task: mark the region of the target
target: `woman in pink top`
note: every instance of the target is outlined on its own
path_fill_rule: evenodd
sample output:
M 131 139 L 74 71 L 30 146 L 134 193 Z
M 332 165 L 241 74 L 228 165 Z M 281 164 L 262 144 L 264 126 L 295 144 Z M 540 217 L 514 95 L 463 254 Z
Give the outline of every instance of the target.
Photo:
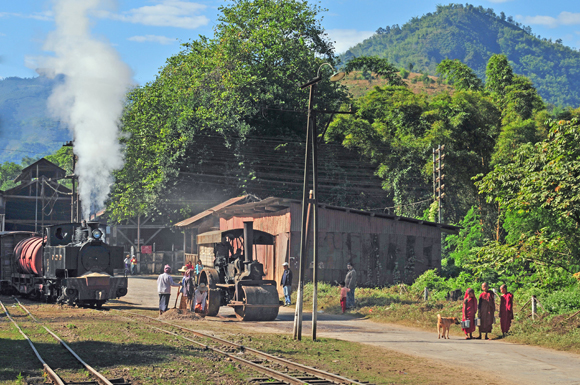
M 350 289 L 345 287 L 345 282 L 341 282 L 340 285 L 340 302 L 342 310 L 342 313 L 344 313 L 346 309 L 346 300 L 347 294 L 350 290 Z

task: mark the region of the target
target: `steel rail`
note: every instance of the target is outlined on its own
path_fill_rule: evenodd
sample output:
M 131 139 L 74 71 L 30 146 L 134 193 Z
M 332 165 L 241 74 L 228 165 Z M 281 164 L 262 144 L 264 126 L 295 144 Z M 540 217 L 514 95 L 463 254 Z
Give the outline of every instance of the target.
M 147 325 L 148 327 L 186 340 L 206 350 L 211 350 L 215 352 L 226 356 L 245 365 L 249 366 L 260 372 L 280 381 L 284 381 L 287 383 L 294 385 L 308 385 L 308 383 L 270 368 L 236 356 L 216 348 L 212 347 L 176 333 L 149 325 Z M 132 317 L 118 316 L 133 321 Z
M 132 312 L 128 312 L 128 313 L 153 320 L 162 323 L 190 332 L 195 335 L 203 338 L 207 338 L 218 342 L 222 344 L 238 348 L 243 351 L 249 352 L 257 356 L 286 366 L 295 370 L 298 370 L 339 384 L 362 385 L 368 385 L 345 377 L 318 369 L 293 362 L 283 358 L 279 357 L 251 348 L 228 341 L 218 337 L 213 336 L 188 328 L 162 320 L 157 319 L 152 317 Z
M 267 375 L 277 380 L 286 382 L 293 385 L 308 385 L 308 383 L 296 378 L 275 370 L 251 361 L 238 357 L 237 356 L 221 350 L 201 343 L 189 338 L 173 332 L 152 326 L 149 326 L 150 328 L 172 335 L 179 337 L 204 348 L 226 356 L 235 361 L 239 362 Z
M 22 309 L 26 311 L 33 320 L 40 325 L 55 339 L 75 357 L 86 369 L 88 371 L 95 376 L 100 383 L 107 385 L 115 385 L 100 373 L 89 365 L 76 354 L 64 341 L 53 332 L 45 326 L 37 319 L 31 314 L 27 308 L 23 306 L 21 302 L 15 297 L 13 297 L 17 302 Z
M 37 358 L 41 363 L 45 371 L 50 379 L 54 384 L 61 385 L 65 385 L 65 383 L 50 367 L 42 358 L 34 345 L 30 339 L 22 330 L 19 326 L 10 315 L 4 304 L 0 300 L 0 305 L 1 305 L 8 318 L 9 318 L 20 333 L 28 342 L 30 346 Z

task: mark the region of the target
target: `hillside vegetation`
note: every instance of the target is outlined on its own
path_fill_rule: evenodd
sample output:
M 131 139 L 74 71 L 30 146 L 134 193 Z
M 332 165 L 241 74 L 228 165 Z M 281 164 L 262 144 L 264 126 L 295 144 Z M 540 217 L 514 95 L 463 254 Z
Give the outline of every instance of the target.
M 453 93 L 453 87 L 445 83 L 438 77 L 417 73 L 409 73 L 407 78 L 402 80 L 413 93 L 420 94 L 424 93 L 431 96 L 446 92 Z M 363 71 L 356 71 L 347 75 L 342 82 L 348 89 L 355 99 L 364 95 L 369 91 L 378 86 L 380 87 L 388 85 L 389 81 L 374 74 L 366 73 Z
M 10 77 L 0 81 L 0 163 L 7 162 L 18 162 L 23 158 L 40 156 L 52 153 L 58 149 L 63 143 L 71 138 L 69 133 L 65 126 L 51 118 L 47 108 L 47 100 L 51 93 L 53 87 L 58 80 L 52 80 L 44 77 L 28 78 L 24 79 L 16 77 Z
M 564 106 L 576 106 L 580 104 L 580 52 L 563 45 L 560 40 L 554 41 L 534 35 L 530 27 L 524 26 L 503 14 L 496 15 L 491 8 L 486 9 L 469 5 L 451 4 L 446 6 L 437 6 L 436 12 L 426 14 L 421 17 L 415 17 L 401 27 L 397 25 L 378 29 L 375 35 L 350 49 L 340 57 L 342 62 L 347 62 L 353 58 L 364 56 L 375 56 L 386 59 L 398 67 L 412 68 L 416 72 L 427 72 L 435 76 L 437 64 L 445 59 L 457 59 L 471 67 L 480 78 L 484 79 L 486 63 L 493 54 L 506 54 L 515 73 L 528 77 L 546 102 Z

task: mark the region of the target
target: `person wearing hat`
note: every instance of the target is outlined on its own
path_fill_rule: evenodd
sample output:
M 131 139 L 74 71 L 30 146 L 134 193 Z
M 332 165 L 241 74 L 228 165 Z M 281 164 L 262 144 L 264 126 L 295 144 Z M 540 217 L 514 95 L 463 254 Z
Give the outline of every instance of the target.
M 181 285 L 174 282 L 170 274 L 172 268 L 168 265 L 165 265 L 164 269 L 164 273 L 160 274 L 157 280 L 159 299 L 159 312 L 160 316 L 164 312 L 168 310 L 169 305 L 169 301 L 171 293 L 171 287 L 178 287 Z
M 292 272 L 289 268 L 289 264 L 285 261 L 282 266 L 283 266 L 284 270 L 281 280 L 280 284 L 283 288 L 283 291 L 285 299 L 285 306 L 287 306 L 291 305 L 291 296 L 292 276 Z
M 193 276 L 190 276 L 189 269 L 186 264 L 181 269 L 177 270 L 182 273 L 183 277 L 181 281 L 179 290 L 178 295 L 181 294 L 181 299 L 179 303 L 179 309 L 184 310 L 191 308 L 191 304 L 189 298 L 193 299 L 193 290 L 195 289 L 190 286 L 194 286 Z M 188 287 L 191 292 L 191 296 L 188 296 Z
M 195 291 L 195 292 L 193 300 L 193 311 L 196 313 L 205 313 L 206 311 L 207 288 L 206 284 L 204 283 L 200 283 Z
M 346 288 L 351 289 L 347 293 L 346 308 L 355 308 L 355 296 L 354 296 L 356 285 L 356 272 L 352 264 L 353 263 L 348 262 L 347 267 L 348 271 L 345 278 L 345 282 Z

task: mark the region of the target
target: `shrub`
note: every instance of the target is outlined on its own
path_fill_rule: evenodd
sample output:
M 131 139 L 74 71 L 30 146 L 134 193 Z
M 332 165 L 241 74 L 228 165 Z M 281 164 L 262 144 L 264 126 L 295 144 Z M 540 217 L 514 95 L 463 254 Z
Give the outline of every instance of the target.
M 407 79 L 409 77 L 410 73 L 411 72 L 405 69 L 401 69 L 400 74 L 401 78 L 403 79 Z
M 553 314 L 564 314 L 580 310 L 580 286 L 576 285 L 565 289 L 552 292 L 542 296 L 538 296 L 540 302 L 547 311 Z

